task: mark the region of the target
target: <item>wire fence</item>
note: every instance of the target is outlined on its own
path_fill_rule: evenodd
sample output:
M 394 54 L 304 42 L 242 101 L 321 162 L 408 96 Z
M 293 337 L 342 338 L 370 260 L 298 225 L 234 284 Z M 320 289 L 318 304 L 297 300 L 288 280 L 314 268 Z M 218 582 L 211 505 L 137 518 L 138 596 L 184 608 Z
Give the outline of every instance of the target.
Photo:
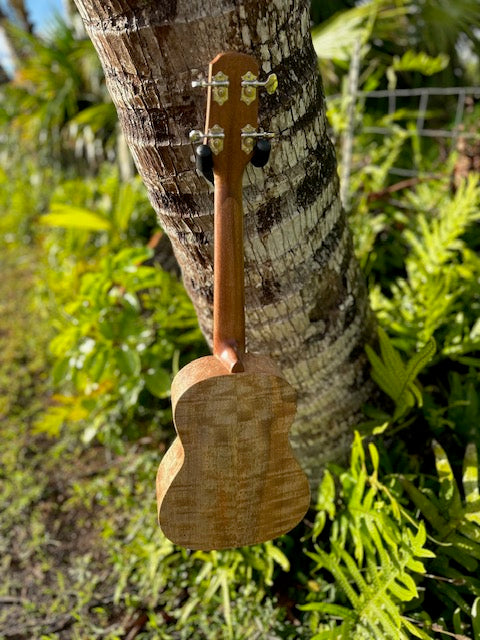
M 423 137 L 444 138 L 458 138 L 465 111 L 465 108 L 468 100 L 480 99 L 480 86 L 478 87 L 447 87 L 389 90 L 380 90 L 368 92 L 357 92 L 357 98 L 368 99 L 388 99 L 388 115 L 392 114 L 396 111 L 399 98 L 419 98 L 418 103 L 416 126 L 416 134 Z M 426 124 L 429 101 L 432 96 L 456 96 L 456 106 L 455 115 L 450 129 L 426 128 Z M 384 127 L 366 127 L 362 130 L 367 133 L 390 134 L 392 129 Z M 480 132 L 462 132 L 462 137 L 480 139 Z
M 474 122 L 470 126 L 466 127 L 466 116 L 480 98 L 480 86 L 448 87 L 426 87 L 422 88 L 363 91 L 358 90 L 359 65 L 355 65 L 356 56 L 353 51 L 347 93 L 347 126 L 341 140 L 342 171 L 341 188 L 342 201 L 348 210 L 349 204 L 349 183 L 352 169 L 355 138 L 360 133 L 391 136 L 394 127 L 382 124 L 376 126 L 366 125 L 358 120 L 358 105 L 362 104 L 364 108 L 367 102 L 377 101 L 379 106 L 373 106 L 370 112 L 392 116 L 407 105 L 414 125 L 413 131 L 416 136 L 438 140 L 439 144 L 443 145 L 443 154 L 447 150 L 452 151 L 458 147 L 460 141 L 480 142 L 480 125 Z M 392 166 L 388 173 L 404 178 L 428 177 L 426 173 L 416 166 L 411 168 Z M 448 102 L 448 107 L 437 102 L 442 98 Z M 337 95 L 327 99 L 331 100 L 341 97 Z

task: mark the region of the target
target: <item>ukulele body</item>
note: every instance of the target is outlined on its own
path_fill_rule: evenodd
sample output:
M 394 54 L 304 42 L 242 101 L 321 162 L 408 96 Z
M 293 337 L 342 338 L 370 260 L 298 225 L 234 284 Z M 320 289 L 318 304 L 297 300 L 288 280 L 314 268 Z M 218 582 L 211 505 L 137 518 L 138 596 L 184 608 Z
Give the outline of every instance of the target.
M 258 543 L 282 535 L 298 524 L 309 507 L 310 497 L 307 479 L 293 455 L 288 435 L 296 410 L 296 394 L 270 359 L 259 355 L 245 354 L 243 358 L 244 372 L 230 374 L 217 356 L 208 356 L 190 363 L 177 374 L 172 385 L 172 405 L 177 437 L 162 461 L 157 474 L 157 498 L 159 522 L 166 536 L 174 542 L 188 548 L 205 550 L 231 548 Z

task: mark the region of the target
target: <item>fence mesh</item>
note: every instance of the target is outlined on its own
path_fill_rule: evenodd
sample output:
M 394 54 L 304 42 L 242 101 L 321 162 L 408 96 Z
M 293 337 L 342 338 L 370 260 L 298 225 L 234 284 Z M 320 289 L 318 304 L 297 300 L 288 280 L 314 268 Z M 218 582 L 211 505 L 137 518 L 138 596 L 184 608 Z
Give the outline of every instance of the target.
M 363 104 L 366 111 L 393 116 L 399 110 L 408 105 L 410 121 L 414 123 L 414 131 L 416 136 L 437 140 L 444 156 L 446 150 L 451 151 L 470 144 L 480 147 L 480 128 L 478 122 L 472 121 L 467 126 L 466 118 L 480 98 L 480 86 L 448 87 L 427 87 L 411 89 L 392 89 L 368 91 L 360 91 L 357 87 L 358 79 L 354 64 L 355 56 L 353 54 L 349 77 L 347 116 L 348 123 L 340 141 L 342 162 L 341 188 L 342 200 L 347 208 L 349 203 L 348 185 L 352 168 L 355 137 L 362 133 L 383 136 L 391 135 L 393 130 L 391 125 L 367 125 L 357 118 L 358 106 Z M 421 168 L 392 166 L 388 172 L 399 177 L 412 178 L 428 175 Z M 327 102 L 341 97 L 337 95 L 327 98 Z M 448 108 L 444 105 L 448 100 Z

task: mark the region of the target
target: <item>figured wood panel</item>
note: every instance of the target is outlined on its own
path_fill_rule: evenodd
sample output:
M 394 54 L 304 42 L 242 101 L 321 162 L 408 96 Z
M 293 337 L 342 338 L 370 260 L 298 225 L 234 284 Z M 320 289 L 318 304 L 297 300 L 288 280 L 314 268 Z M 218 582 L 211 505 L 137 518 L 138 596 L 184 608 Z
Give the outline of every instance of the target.
M 246 354 L 244 373 L 224 374 L 225 369 L 216 357 L 205 357 L 190 364 L 178 374 L 172 388 L 175 425 L 179 436 L 164 458 L 157 477 L 157 493 L 160 525 L 168 538 L 177 544 L 194 549 L 221 549 L 253 544 L 268 540 L 287 532 L 299 522 L 307 511 L 310 500 L 308 481 L 293 455 L 287 435 L 295 414 L 295 392 L 285 380 L 276 374 L 276 368 L 267 358 Z M 180 469 L 172 479 L 173 467 Z

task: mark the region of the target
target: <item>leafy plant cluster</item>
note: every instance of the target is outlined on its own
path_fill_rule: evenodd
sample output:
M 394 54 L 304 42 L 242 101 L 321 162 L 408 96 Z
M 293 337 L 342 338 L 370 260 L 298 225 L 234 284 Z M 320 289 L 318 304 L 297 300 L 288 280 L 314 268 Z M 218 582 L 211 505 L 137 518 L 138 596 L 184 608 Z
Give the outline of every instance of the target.
M 9 304 L 0 306 L 1 419 L 0 479 L 4 500 L 0 508 L 0 566 L 6 578 L 0 587 L 0 637 L 56 639 L 70 638 L 207 639 L 258 640 L 453 638 L 460 640 L 480 638 L 480 497 L 478 461 L 480 409 L 479 384 L 479 188 L 477 175 L 456 183 L 452 179 L 458 153 L 441 166 L 411 128 L 413 113 L 390 113 L 392 136 L 381 140 L 358 131 L 354 141 L 350 194 L 354 237 L 379 323 L 378 344 L 366 350 L 379 394 L 355 436 L 349 464 L 326 469 L 314 507 L 297 529 L 272 543 L 222 552 L 191 552 L 173 545 L 158 531 L 152 485 L 158 463 L 173 434 L 168 396 L 171 378 L 181 365 L 205 350 L 190 303 L 177 277 L 161 269 L 156 261 L 155 220 L 138 177 L 122 181 L 115 165 L 78 166 L 66 133 L 77 114 L 89 115 L 78 84 L 65 94 L 66 104 L 53 115 L 46 104 L 38 104 L 30 83 L 53 85 L 50 57 L 64 48 L 66 69 L 73 58 L 65 35 L 51 48 L 29 36 L 23 47 L 40 53 L 2 94 L 7 105 L 4 121 L 15 125 L 1 141 L 0 202 L 5 214 L 0 219 L 2 279 L 0 289 Z M 35 132 L 43 131 L 65 166 L 48 166 L 43 151 L 21 164 L 18 154 L 19 142 L 28 131 L 28 113 Z M 412 151 L 429 177 L 397 183 L 389 169 Z M 384 81 L 386 67 L 429 70 L 435 51 L 428 57 L 405 55 L 384 65 L 372 83 Z M 404 16 L 405 3 L 376 3 L 386 21 Z M 339 138 L 346 129 L 347 100 L 343 97 L 332 123 Z M 115 147 L 100 126 L 95 140 L 110 154 Z M 23 122 L 18 121 L 17 105 L 31 99 Z M 366 123 L 376 117 L 358 105 L 357 118 Z M 372 27 L 364 43 L 370 46 L 378 33 Z M 364 29 L 367 10 L 355 8 Z
M 352 50 L 358 42 L 362 47 L 367 65 L 365 76 L 381 82 L 384 88 L 398 80 L 401 87 L 414 87 L 425 86 L 425 80 L 418 72 L 426 73 L 442 72 L 439 86 L 457 86 L 475 84 L 478 72 L 480 43 L 475 27 L 480 18 L 480 8 L 475 0 L 458 0 L 454 3 L 446 3 L 441 0 L 374 0 L 358 3 L 353 0 L 311 0 L 311 15 L 314 25 L 312 33 L 315 47 L 319 57 L 323 76 L 330 87 L 337 87 L 341 84 L 350 61 Z

